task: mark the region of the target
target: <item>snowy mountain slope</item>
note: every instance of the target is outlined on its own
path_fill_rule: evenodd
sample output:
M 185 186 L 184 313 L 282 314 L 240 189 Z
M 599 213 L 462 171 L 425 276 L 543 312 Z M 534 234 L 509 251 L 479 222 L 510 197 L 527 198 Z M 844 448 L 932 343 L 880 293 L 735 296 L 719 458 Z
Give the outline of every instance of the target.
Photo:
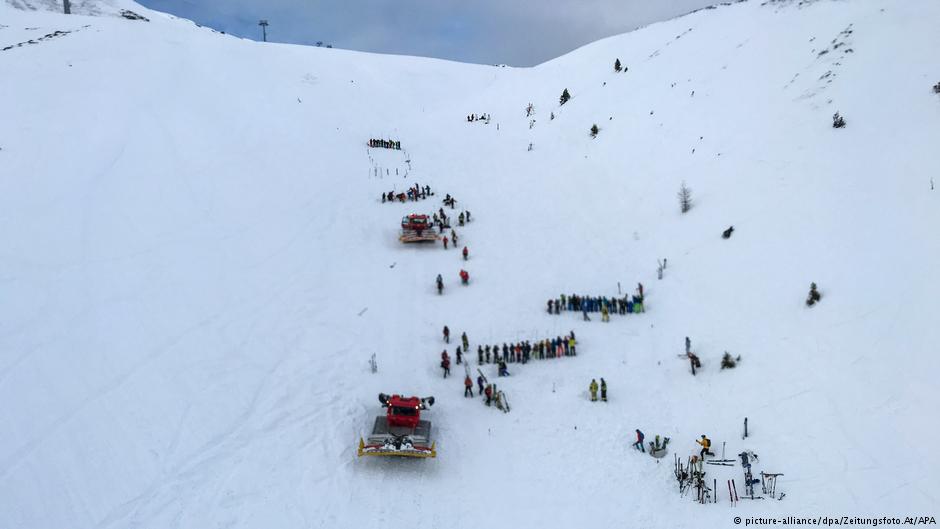
M 0 9 L 0 47 L 59 30 L 77 32 L 0 52 L 0 242 L 0 402 L 0 525 L 7 527 L 204 527 L 571 526 L 589 523 L 665 527 L 731 526 L 731 515 L 930 514 L 938 500 L 925 481 L 939 462 L 928 442 L 934 435 L 935 312 L 938 214 L 929 179 L 938 172 L 940 102 L 935 93 L 938 6 L 931 2 L 827 2 L 726 5 L 607 39 L 532 69 L 497 68 L 244 41 L 132 6 L 152 22 Z M 685 457 L 703 432 L 732 454 L 749 447 L 762 456 L 758 470 L 783 472 L 784 502 L 703 507 L 678 496 L 669 467 L 628 448 L 636 428 L 671 436 L 675 452 Z M 471 346 L 578 333 L 580 356 L 517 366 L 503 383 L 514 410 L 507 416 L 462 397 L 461 369 L 444 381 L 437 366 L 444 324 L 470 335 Z M 380 410 L 374 396 L 381 390 L 434 395 L 438 459 L 419 461 L 356 461 L 355 444 Z M 402 214 L 440 208 L 438 200 L 404 206 L 379 203 L 380 193 L 416 182 L 455 196 L 476 220 L 458 233 L 472 254 L 465 266 L 453 249 L 401 247 L 395 236 Z M 627 291 L 641 280 L 648 290 L 648 313 L 601 322 L 544 314 L 545 300 L 561 293 L 616 294 L 618 280 Z M 687 334 L 706 365 L 695 379 L 677 355 Z M 612 387 L 607 406 L 587 402 L 587 383 L 602 375 Z M 680 216 L 674 195 L 683 179 L 693 188 L 695 208 Z M 371 136 L 401 139 L 403 152 L 365 148 Z M 802 304 L 810 280 L 819 283 L 824 301 L 810 311 Z M 717 369 L 723 350 L 744 356 L 734 372 Z M 492 114 L 490 125 L 464 121 L 470 112 Z M 740 468 L 718 468 L 715 479 L 741 478 Z M 664 280 L 655 280 L 656 259 L 670 259 Z M 742 417 L 749 416 L 753 438 L 740 442 Z M 829 127 L 837 109 L 849 123 L 842 131 Z M 444 297 L 434 294 L 433 277 L 448 279 Z M 456 282 L 461 265 L 472 273 L 469 288 Z M 523 110 L 530 101 L 537 107 L 532 129 Z M 370 374 L 366 358 L 376 352 L 380 373 Z M 574 98 L 559 109 L 558 95 L 567 86 Z M 732 223 L 737 231 L 727 242 L 719 234 Z M 630 70 L 612 73 L 616 56 Z

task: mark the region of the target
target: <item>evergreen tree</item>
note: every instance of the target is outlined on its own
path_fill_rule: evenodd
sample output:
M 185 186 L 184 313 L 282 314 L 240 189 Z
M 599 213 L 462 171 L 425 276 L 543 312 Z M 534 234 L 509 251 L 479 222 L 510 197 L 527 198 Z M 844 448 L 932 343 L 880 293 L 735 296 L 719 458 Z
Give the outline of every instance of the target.
M 615 72 L 619 72 L 622 70 L 622 66 L 620 61 L 618 57 L 615 61 L 614 66 L 614 68 Z
M 560 105 L 563 105 L 569 101 L 571 97 L 569 92 L 567 88 L 565 88 L 562 93 L 560 97 Z
M 845 126 L 845 121 L 843 117 L 841 116 L 839 112 L 836 112 L 833 116 L 833 127 L 836 128 L 844 128 Z
M 684 213 L 688 212 L 691 208 L 692 203 L 691 194 L 691 189 L 687 185 L 683 180 L 679 191 L 677 194 L 678 200 L 679 198 L 681 212 Z

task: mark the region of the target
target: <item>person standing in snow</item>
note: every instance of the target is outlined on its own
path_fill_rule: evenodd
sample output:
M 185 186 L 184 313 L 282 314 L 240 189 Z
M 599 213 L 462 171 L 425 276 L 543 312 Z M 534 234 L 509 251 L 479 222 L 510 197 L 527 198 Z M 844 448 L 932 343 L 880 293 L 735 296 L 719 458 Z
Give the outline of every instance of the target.
M 450 360 L 445 350 L 442 354 L 441 366 L 443 370 L 443 378 L 447 378 L 450 373 Z
M 463 285 L 467 285 L 469 281 L 469 273 L 465 270 L 461 269 L 459 273 L 459 276 Z
M 439 295 L 441 295 L 443 290 L 443 281 L 442 277 L 439 273 L 436 279 L 436 281 L 437 288 Z
M 466 334 L 466 332 L 462 332 L 461 339 L 464 351 L 470 350 L 469 349 L 469 343 L 468 338 Z
M 485 405 L 487 406 L 491 406 L 492 396 L 492 385 L 487 384 L 484 391 L 485 399 Z
M 448 247 L 448 244 L 449 240 L 447 236 L 445 235 L 442 240 L 445 251 Z
M 575 347 L 576 343 L 572 330 L 572 333 L 568 338 L 569 349 L 571 353 L 571 356 L 576 356 L 576 349 Z
M 603 402 L 607 402 L 607 386 L 605 381 L 602 377 L 601 380 L 600 388 L 601 392 L 601 399 Z
M 702 446 L 700 453 L 700 457 L 703 461 L 705 457 L 707 455 L 715 456 L 711 451 L 710 453 L 711 440 L 706 437 L 703 433 L 700 438 L 702 439 L 695 441 Z
M 467 375 L 464 382 L 465 384 L 465 397 L 473 398 L 472 388 L 473 384 L 471 377 Z
M 460 346 L 458 345 L 456 349 L 456 354 L 455 352 L 456 358 L 456 364 L 459 365 L 462 363 L 462 351 Z
M 449 343 L 449 338 L 450 332 L 448 326 L 445 325 L 443 328 L 443 336 L 445 343 Z
M 508 373 L 507 365 L 505 361 L 500 361 L 498 365 L 498 376 L 502 377 L 507 376 L 509 376 L 509 371 Z
M 635 430 L 637 438 L 636 442 L 632 445 L 635 449 L 639 449 L 645 453 L 644 441 L 645 437 L 643 433 L 638 429 Z
M 468 259 L 468 248 L 465 246 L 462 252 L 463 258 L 466 262 Z
M 597 401 L 597 397 L 598 385 L 595 379 L 592 379 L 591 384 L 590 382 L 589 389 L 592 403 Z
M 602 322 L 609 322 L 609 312 L 606 304 L 603 304 L 601 308 L 601 318 Z
M 484 379 L 482 375 L 477 376 L 478 393 L 483 396 L 484 386 Z

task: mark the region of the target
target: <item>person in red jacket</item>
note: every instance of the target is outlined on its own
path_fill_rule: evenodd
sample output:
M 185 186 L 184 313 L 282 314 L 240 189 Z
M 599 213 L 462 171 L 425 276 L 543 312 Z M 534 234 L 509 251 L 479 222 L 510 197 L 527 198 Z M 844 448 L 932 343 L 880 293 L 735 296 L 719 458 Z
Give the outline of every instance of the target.
M 468 259 L 468 248 L 465 246 L 462 251 L 463 258 L 466 262 Z
M 464 382 L 465 384 L 465 397 L 469 397 L 472 398 L 473 394 L 472 390 L 473 384 L 471 377 L 467 375 Z
M 443 243 L 444 249 L 447 249 L 448 247 L 448 241 L 449 241 L 447 236 L 444 236 L 443 239 Z
M 461 269 L 459 274 L 463 284 L 468 284 L 469 279 L 469 275 L 467 271 Z
M 490 385 L 486 385 L 484 392 L 485 397 L 486 397 L 485 403 L 488 407 L 489 406 L 491 405 L 492 395 L 492 386 Z
M 440 364 L 443 370 L 443 377 L 446 378 L 450 373 L 450 360 L 449 356 L 445 350 L 442 354 L 442 360 Z

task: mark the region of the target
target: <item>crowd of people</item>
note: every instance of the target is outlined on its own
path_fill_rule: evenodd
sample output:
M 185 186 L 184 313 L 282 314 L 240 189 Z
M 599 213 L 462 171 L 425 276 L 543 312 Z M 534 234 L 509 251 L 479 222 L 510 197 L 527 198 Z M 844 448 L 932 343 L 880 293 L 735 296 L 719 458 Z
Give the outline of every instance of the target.
M 581 312 L 585 321 L 591 320 L 587 313 L 600 313 L 602 321 L 609 321 L 609 314 L 622 314 L 640 313 L 645 312 L 643 286 L 640 282 L 636 292 L 633 296 L 627 294 L 622 297 L 592 296 L 583 296 L 575 294 L 568 295 L 562 294 L 557 298 L 547 300 L 547 310 L 549 314 L 559 314 L 563 311 L 576 312 Z
M 422 187 L 417 183 L 413 186 L 409 187 L 406 191 L 397 193 L 393 190 L 382 194 L 382 202 L 393 202 L 397 200 L 402 203 L 409 201 L 414 201 L 423 200 L 434 195 L 429 185 Z
M 401 150 L 401 146 L 399 141 L 380 139 L 370 139 L 368 142 L 369 147 L 376 148 L 384 148 L 388 149 Z

